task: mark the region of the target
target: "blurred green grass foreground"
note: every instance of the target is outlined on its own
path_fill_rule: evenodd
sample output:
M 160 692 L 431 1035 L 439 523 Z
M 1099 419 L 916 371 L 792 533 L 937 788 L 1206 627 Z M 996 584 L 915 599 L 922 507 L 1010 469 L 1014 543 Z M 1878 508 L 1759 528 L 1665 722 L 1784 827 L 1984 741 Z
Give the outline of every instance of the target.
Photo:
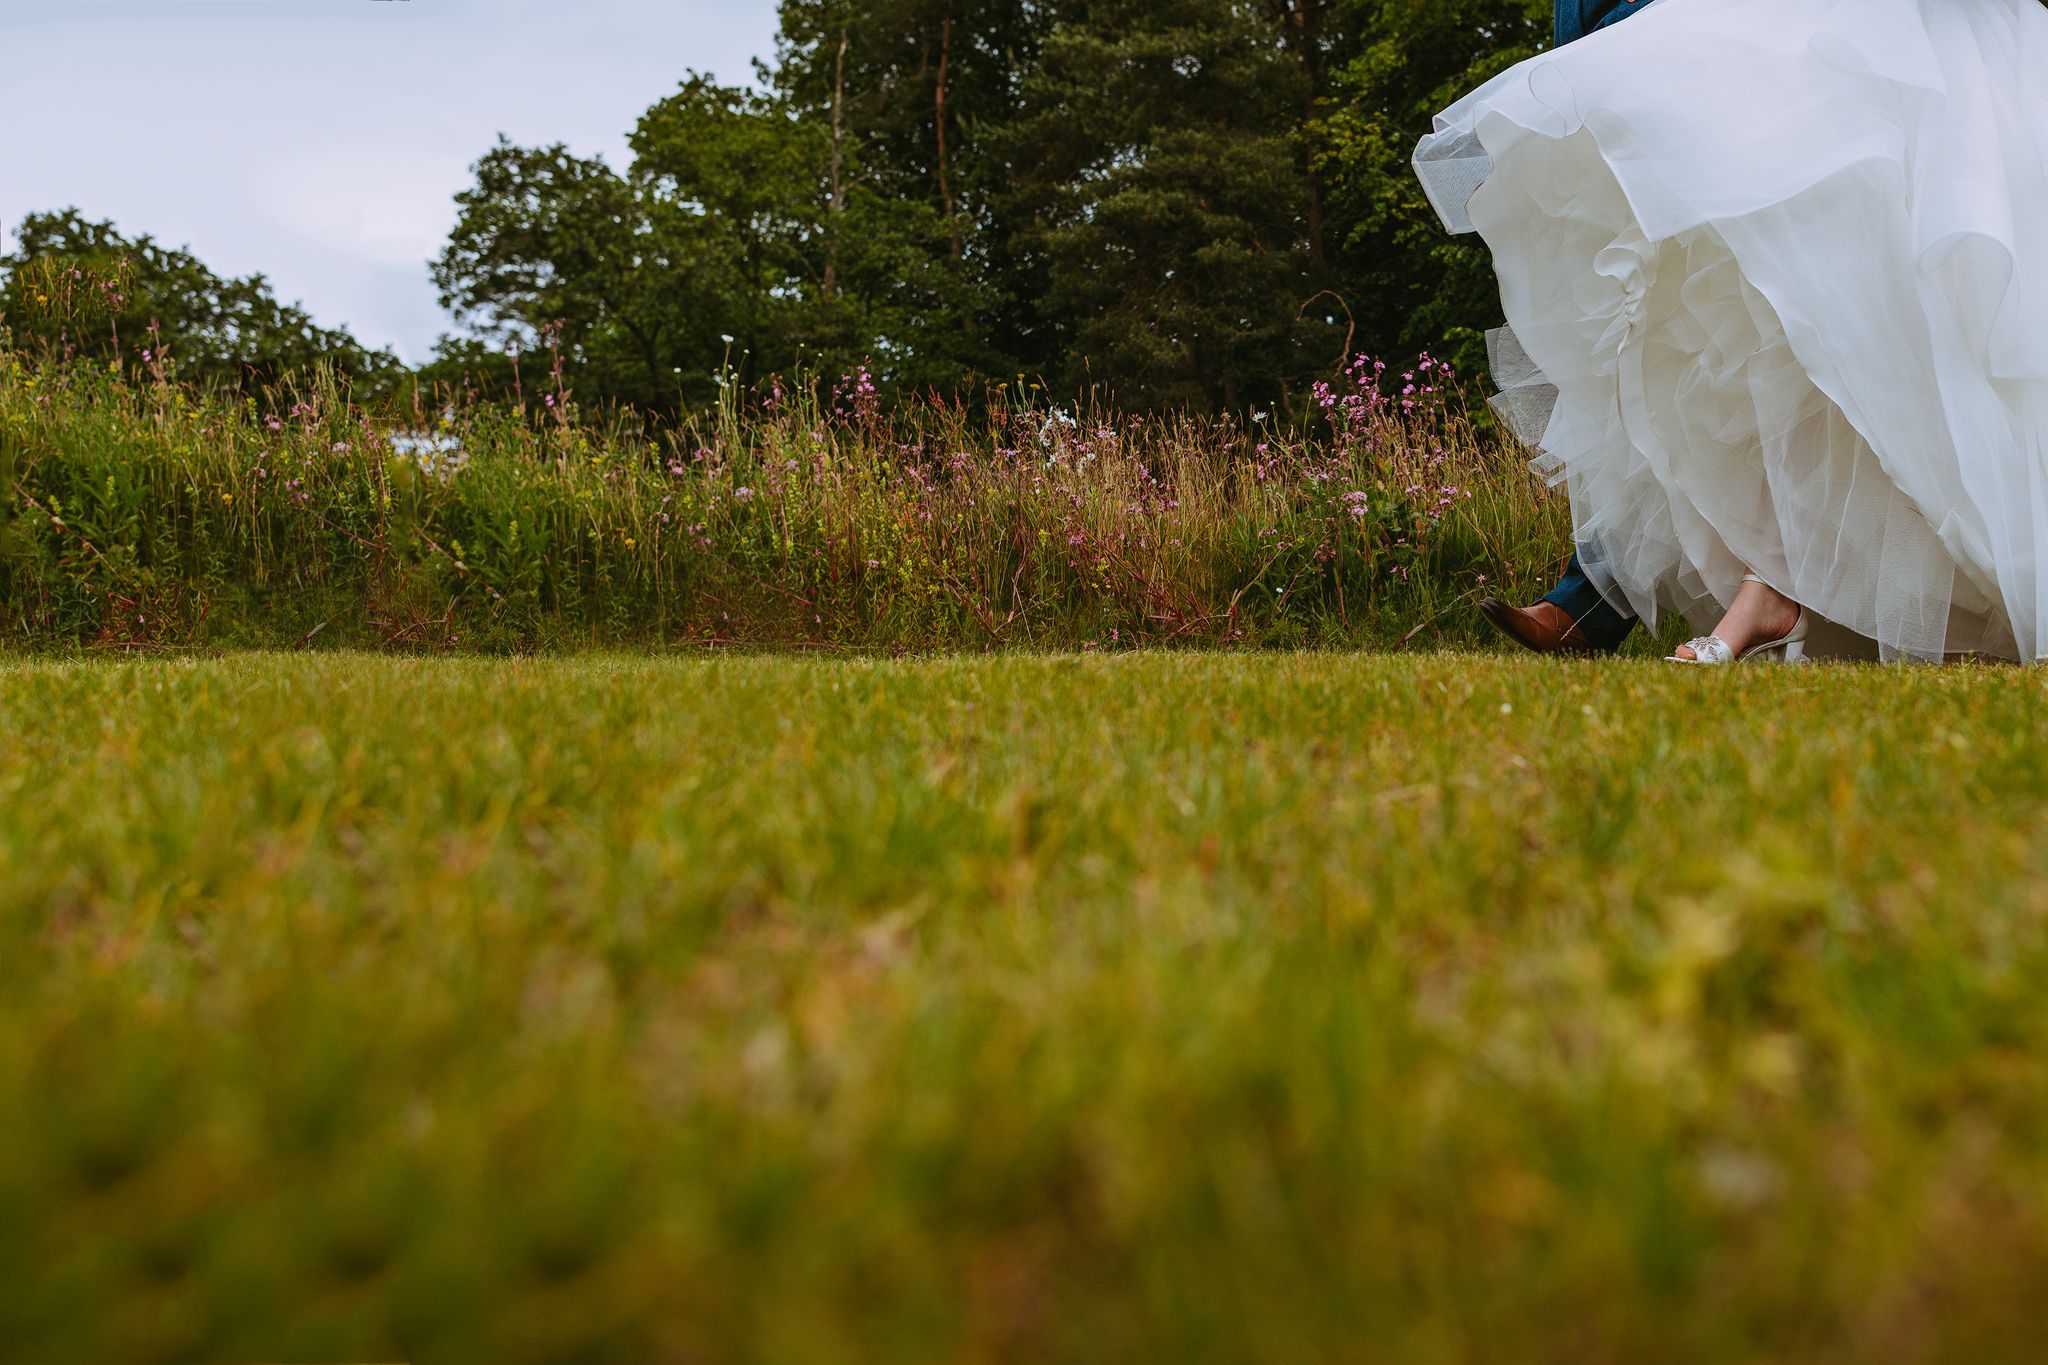
M 2036 1359 L 2048 1317 L 2048 707 L 2038 673 L 1968 668 L 1669 669 L 1640 661 L 1151 653 L 910 661 L 592 657 L 535 661 L 256 654 L 190 662 L 12 663 L 0 683 L 0 1360 L 552 1361 L 1980 1361 Z

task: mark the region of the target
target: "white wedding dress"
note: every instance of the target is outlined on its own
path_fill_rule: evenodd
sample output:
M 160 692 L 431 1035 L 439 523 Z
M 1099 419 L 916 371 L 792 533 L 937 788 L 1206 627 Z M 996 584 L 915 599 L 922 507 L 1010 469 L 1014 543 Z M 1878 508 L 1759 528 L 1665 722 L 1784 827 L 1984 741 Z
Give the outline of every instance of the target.
M 1966 649 L 2033 661 L 2048 657 L 2048 12 L 2038 0 L 1654 0 L 1642 14 L 1514 67 L 1443 112 L 1417 151 L 1417 170 L 1450 228 L 1480 231 L 1494 253 L 1510 330 L 1495 343 L 1496 405 L 1540 455 L 1535 466 L 1568 484 L 1583 566 L 1609 600 L 1655 624 L 1660 609 L 1677 609 L 1704 630 L 1732 600 L 1745 567 L 1820 615 L 1877 641 L 1887 657 L 1931 658 Z

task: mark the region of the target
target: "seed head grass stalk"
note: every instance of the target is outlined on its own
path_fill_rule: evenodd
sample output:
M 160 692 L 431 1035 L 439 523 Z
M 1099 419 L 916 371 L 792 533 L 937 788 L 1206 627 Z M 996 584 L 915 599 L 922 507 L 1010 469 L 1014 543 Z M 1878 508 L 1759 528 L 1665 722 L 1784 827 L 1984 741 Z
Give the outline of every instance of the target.
M 1284 423 L 1123 414 L 1105 403 L 1057 408 L 1023 387 L 990 388 L 983 402 L 905 401 L 884 412 L 866 375 L 725 389 L 719 406 L 676 428 L 653 430 L 622 413 L 584 413 L 563 390 L 492 405 L 465 394 L 366 411 L 329 374 L 308 375 L 261 399 L 224 398 L 172 383 L 163 371 L 109 372 L 0 350 L 0 475 L 8 516 L 0 568 L 0 628 L 20 646 L 292 645 L 509 650 L 604 645 L 961 649 L 1172 645 L 1389 647 L 1412 635 L 1456 642 L 1478 627 L 1455 607 L 1494 587 L 1520 593 L 1546 582 L 1568 551 L 1568 509 L 1525 470 L 1523 453 L 1469 418 L 1460 384 L 1435 362 L 1395 377 L 1359 359 Z

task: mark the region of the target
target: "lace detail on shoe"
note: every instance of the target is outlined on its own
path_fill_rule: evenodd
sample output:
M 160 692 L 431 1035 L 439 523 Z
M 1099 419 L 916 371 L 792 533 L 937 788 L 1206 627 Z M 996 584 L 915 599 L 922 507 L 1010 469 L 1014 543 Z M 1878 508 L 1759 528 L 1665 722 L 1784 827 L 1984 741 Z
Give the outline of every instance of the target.
M 1717 636 L 1708 635 L 1694 638 L 1686 642 L 1684 647 L 1690 648 L 1696 656 L 1692 659 L 1685 659 L 1675 654 L 1667 657 L 1667 661 L 1716 665 L 1728 664 L 1734 661 L 1734 655 L 1730 647 Z

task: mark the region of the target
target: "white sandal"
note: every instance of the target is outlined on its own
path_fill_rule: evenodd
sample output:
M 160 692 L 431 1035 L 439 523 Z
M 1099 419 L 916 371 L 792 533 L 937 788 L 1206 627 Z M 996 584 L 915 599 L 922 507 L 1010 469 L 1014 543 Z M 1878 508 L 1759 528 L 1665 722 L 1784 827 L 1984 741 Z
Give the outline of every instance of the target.
M 1791 632 L 1781 638 L 1751 646 L 1739 656 L 1742 661 L 1758 658 L 1771 658 L 1787 664 L 1802 662 L 1804 657 L 1804 645 L 1810 631 L 1811 614 L 1801 605 L 1797 620 Z M 1694 651 L 1695 658 L 1686 659 L 1676 655 L 1666 656 L 1668 662 L 1720 665 L 1737 661 L 1737 657 L 1729 646 L 1717 636 L 1709 635 L 1688 640 L 1684 646 Z M 1765 583 L 1760 577 L 1747 572 L 1741 581 Z

